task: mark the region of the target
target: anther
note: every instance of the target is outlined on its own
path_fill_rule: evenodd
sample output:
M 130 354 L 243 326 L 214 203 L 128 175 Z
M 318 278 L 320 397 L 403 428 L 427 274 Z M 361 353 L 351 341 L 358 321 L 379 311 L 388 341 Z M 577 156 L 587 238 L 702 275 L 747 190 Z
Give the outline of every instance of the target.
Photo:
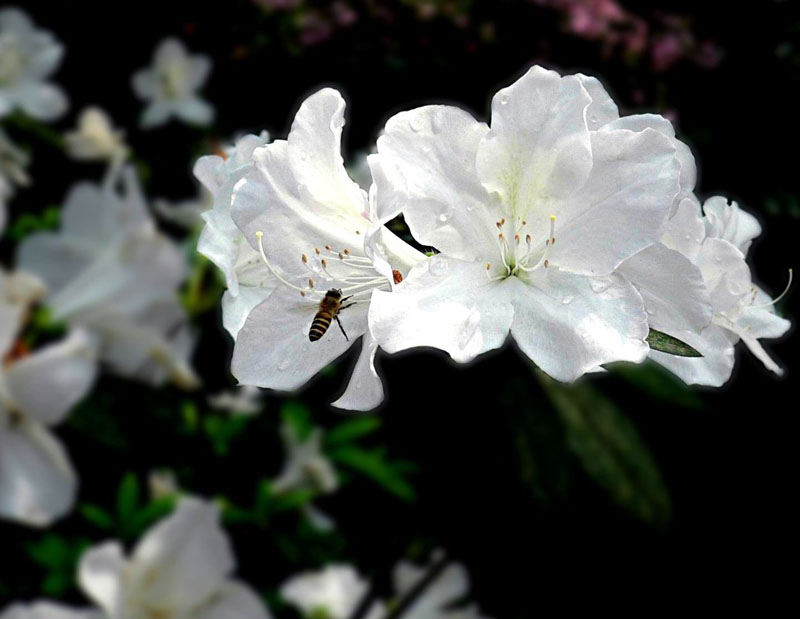
M 543 263 L 543 266 L 546 268 L 550 267 L 549 266 L 549 260 L 545 259 Z
M 530 234 L 526 234 L 525 241 L 526 239 L 526 244 L 529 245 L 531 244 L 532 238 Z
M 313 289 L 315 284 L 314 280 L 310 278 L 308 281 L 309 285 L 309 287 Z
M 301 296 L 304 297 L 306 296 L 306 292 L 301 290 L 300 293 Z
M 498 239 L 502 241 L 503 239 L 504 241 L 504 236 L 502 232 L 498 234 Z
M 348 256 L 351 254 L 350 250 L 346 248 L 343 251 L 344 254 Z
M 325 259 L 321 259 L 321 264 L 323 268 L 327 268 L 327 261 Z
M 344 260 L 344 255 L 341 251 L 340 253 L 339 251 L 338 256 L 340 260 Z
M 333 248 L 329 245 L 325 245 L 325 249 L 329 251 L 333 250 L 331 249 Z
M 515 243 L 518 245 L 520 242 L 520 236 L 519 234 L 515 234 L 514 240 L 515 238 Z
M 487 263 L 486 265 L 486 269 L 487 271 L 491 270 L 491 263 Z
M 308 258 L 306 254 L 302 254 L 301 258 L 303 263 L 306 264 L 308 263 Z
M 319 248 L 315 248 L 315 251 L 317 255 L 320 255 L 321 254 L 321 250 Z

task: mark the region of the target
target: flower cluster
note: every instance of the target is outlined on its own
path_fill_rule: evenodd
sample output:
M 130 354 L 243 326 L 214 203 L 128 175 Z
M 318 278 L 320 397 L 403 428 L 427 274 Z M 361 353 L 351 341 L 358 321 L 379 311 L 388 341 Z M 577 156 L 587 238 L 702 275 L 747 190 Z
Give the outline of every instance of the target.
M 664 117 L 650 114 L 623 116 L 598 80 L 581 74 L 566 76 L 536 66 L 493 97 L 491 125 L 456 107 L 432 104 L 390 117 L 368 161 L 373 183 L 362 188 L 346 173 L 340 150 L 345 104 L 337 90 L 323 89 L 302 102 L 286 141 L 247 135 L 224 157 L 201 158 L 194 172 L 215 196 L 198 248 L 224 271 L 228 286 L 223 302 L 224 324 L 236 341 L 231 369 L 241 383 L 282 390 L 296 390 L 362 336 L 362 349 L 347 390 L 334 406 L 365 411 L 379 405 L 384 394 L 374 364 L 377 347 L 391 353 L 421 346 L 444 350 L 457 362 L 467 362 L 504 344 L 510 334 L 522 352 L 548 375 L 569 382 L 610 362 L 655 359 L 689 383 L 721 386 L 731 375 L 734 345 L 740 338 L 769 369 L 781 373 L 758 341 L 781 336 L 790 324 L 775 314 L 769 296 L 752 284 L 744 253 L 761 228 L 752 216 L 717 196 L 702 205 L 695 194 L 696 166 L 691 152 Z M 385 226 L 401 214 L 418 246 L 434 249 L 425 256 Z

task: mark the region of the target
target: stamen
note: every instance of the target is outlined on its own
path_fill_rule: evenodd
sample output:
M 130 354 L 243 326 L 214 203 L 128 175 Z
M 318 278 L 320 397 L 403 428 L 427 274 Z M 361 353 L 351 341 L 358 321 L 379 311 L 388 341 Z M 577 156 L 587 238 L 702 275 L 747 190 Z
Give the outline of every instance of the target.
M 305 296 L 305 291 L 301 288 L 287 281 L 272 267 L 265 253 L 263 246 L 263 231 L 256 231 L 255 235 L 258 241 L 259 251 L 262 258 L 267 267 L 276 277 L 280 281 L 291 288 L 300 291 L 303 296 Z
M 320 255 L 321 254 L 321 250 L 319 248 L 315 248 L 315 251 L 317 255 Z
M 515 242 L 518 246 L 520 242 L 520 236 L 519 234 L 515 234 L 515 238 L 514 236 Z
M 306 264 L 308 263 L 308 258 L 306 254 L 302 254 L 301 258 L 303 263 Z
M 351 253 L 349 249 L 345 248 L 343 251 L 343 252 L 345 255 L 350 256 L 350 252 Z
M 310 278 L 309 277 L 308 284 L 309 282 L 309 287 L 313 289 L 315 284 L 314 280 Z
M 783 298 L 788 292 L 793 280 L 793 269 L 790 268 L 788 271 L 789 275 L 789 279 L 785 288 L 781 294 L 769 303 L 761 304 L 756 306 L 752 305 L 749 307 L 756 309 L 764 308 L 771 306 L 775 304 Z

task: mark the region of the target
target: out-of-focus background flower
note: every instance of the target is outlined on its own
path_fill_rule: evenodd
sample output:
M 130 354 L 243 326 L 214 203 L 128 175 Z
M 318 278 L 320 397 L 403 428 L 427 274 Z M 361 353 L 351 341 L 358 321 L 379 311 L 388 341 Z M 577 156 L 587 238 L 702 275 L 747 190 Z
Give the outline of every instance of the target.
M 23 423 L 56 437 L 72 464 L 61 473 L 79 480 L 71 512 L 44 530 L 19 515 L 0 520 L 0 604 L 45 598 L 84 607 L 90 604 L 75 575 L 82 552 L 110 538 L 131 546 L 173 508 L 178 493 L 216 499 L 238 562 L 236 573 L 280 617 L 331 617 L 290 599 L 329 586 L 350 614 L 356 598 L 379 604 L 403 594 L 401 561 L 435 565 L 441 549 L 470 575 L 458 574 L 455 598 L 477 603 L 486 617 L 534 617 L 554 602 L 566 607 L 590 600 L 626 605 L 645 592 L 653 605 L 680 592 L 700 589 L 712 596 L 711 577 L 728 580 L 718 595 L 744 595 L 766 579 L 776 591 L 794 583 L 773 556 L 796 551 L 797 347 L 792 335 L 765 344 L 787 373 L 778 380 L 741 349 L 733 377 L 722 390 L 688 388 L 657 365 L 619 366 L 569 388 L 541 378 L 511 346 L 464 368 L 431 351 L 379 357 L 388 401 L 372 416 L 355 416 L 330 407 L 357 356 L 352 350 L 296 395 L 237 390 L 229 371 L 232 343 L 221 327 L 221 277 L 194 249 L 201 211 L 209 206 L 190 170 L 199 156 L 221 151 L 243 132 L 284 137 L 301 98 L 325 84 L 339 88 L 348 100 L 345 161 L 357 165 L 390 114 L 425 103 L 452 102 L 486 119 L 490 96 L 533 64 L 600 77 L 624 113 L 651 111 L 668 117 L 698 158 L 698 196 L 728 195 L 757 216 L 765 228 L 749 254 L 756 282 L 775 295 L 785 287 L 787 269 L 797 265 L 800 201 L 795 145 L 800 139 L 795 92 L 800 88 L 800 9 L 791 1 L 751 0 L 734 4 L 605 0 L 232 0 L 228 2 L 23 3 L 35 27 L 48 31 L 64 48 L 36 39 L 49 55 L 31 70 L 19 63 L 17 42 L 0 38 L 0 263 L 6 272 L 62 256 L 37 273 L 50 290 L 29 300 L 0 372 L 0 406 L 7 406 L 3 380 L 14 362 L 79 330 L 103 370 L 90 391 L 58 426 L 15 403 L 25 421 L 0 414 L 0 484 L 19 477 L 8 456 Z M 0 301 L 16 308 L 20 292 L 0 273 Z M 792 292 L 777 307 L 783 316 L 795 316 Z M 288 587 L 290 578 L 309 571 L 318 579 Z M 25 497 L 37 510 L 48 507 L 43 497 Z

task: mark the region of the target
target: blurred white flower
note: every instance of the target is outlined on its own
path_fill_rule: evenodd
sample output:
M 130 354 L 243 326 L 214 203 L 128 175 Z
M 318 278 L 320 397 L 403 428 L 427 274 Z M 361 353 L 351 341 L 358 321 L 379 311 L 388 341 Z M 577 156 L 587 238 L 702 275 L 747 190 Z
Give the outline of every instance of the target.
M 100 612 L 92 609 L 75 609 L 55 603 L 47 601 L 39 601 L 29 604 L 24 604 L 18 603 L 11 606 L 0 612 L 0 619 L 104 619 L 104 615 Z
M 208 196 L 207 191 L 198 197 L 174 202 L 161 198 L 157 198 L 153 200 L 153 209 L 157 215 L 167 222 L 187 230 L 192 230 L 200 227 L 203 223 L 202 214 L 212 207 L 212 203 Z
M 77 326 L 84 326 L 100 339 L 100 357 L 118 374 L 156 385 L 169 380 L 184 388 L 194 388 L 199 382 L 189 363 L 194 345 L 194 338 L 186 315 L 177 298 L 177 290 L 186 276 L 186 257 L 173 242 L 157 230 L 149 214 L 133 170 L 129 168 L 123 171 L 124 192 L 119 193 L 112 182 L 101 187 L 86 182 L 78 183 L 70 190 L 62 211 L 60 233 L 42 232 L 27 237 L 18 248 L 18 265 L 44 279 L 50 292 L 45 301 L 52 311 L 53 318 Z
M 90 549 L 81 557 L 78 576 L 81 589 L 112 619 L 168 618 L 175 619 L 266 619 L 271 616 L 260 599 L 250 587 L 231 577 L 235 567 L 235 559 L 228 539 L 220 524 L 217 506 L 194 498 L 182 498 L 174 513 L 147 531 L 127 559 L 119 542 L 110 541 Z
M 650 264 L 642 268 L 637 256 L 636 272 L 626 271 L 626 276 L 636 283 L 644 297 L 653 327 L 664 330 L 692 346 L 702 354 L 702 358 L 678 357 L 652 350 L 650 356 L 689 384 L 720 386 L 729 379 L 735 362 L 734 345 L 741 339 L 755 356 L 770 370 L 780 375 L 783 371 L 770 357 L 758 340 L 781 337 L 791 326 L 789 321 L 776 315 L 773 308 L 775 301 L 752 282 L 745 256 L 753 238 L 760 234 L 761 228 L 754 217 L 723 197 L 715 196 L 705 201 L 701 211 L 699 203 L 693 198 L 685 198 L 670 221 L 661 242 L 662 260 L 649 260 Z M 705 295 L 707 320 L 701 321 L 700 306 L 690 306 L 690 299 L 699 297 Z M 671 251 L 672 263 L 663 258 Z M 674 260 L 676 254 L 682 263 Z
M 263 407 L 263 403 L 261 399 L 261 393 L 259 388 L 250 386 L 241 386 L 231 390 L 208 396 L 208 403 L 212 406 L 217 409 L 225 410 L 233 414 L 244 415 L 252 415 L 261 411 Z
M 101 160 L 118 163 L 122 163 L 129 151 L 124 139 L 124 131 L 114 129 L 111 120 L 104 110 L 98 107 L 89 107 L 84 109 L 79 117 L 77 129 L 65 134 L 66 148 L 70 156 L 79 160 Z
M 17 7 L 0 8 L 0 118 L 17 108 L 34 118 L 41 120 L 54 120 L 63 114 L 68 106 L 67 98 L 59 88 L 45 81 L 58 67 L 63 55 L 63 47 L 50 32 L 37 29 L 28 16 Z
M 25 170 L 29 162 L 29 156 L 12 142 L 0 127 L 0 235 L 4 231 L 7 220 L 6 202 L 14 194 L 15 186 L 27 186 L 30 182 Z
M 651 127 L 629 128 L 619 117 L 617 108 L 598 80 L 580 74 L 564 77 L 536 66 L 493 97 L 491 128 L 459 108 L 433 105 L 398 114 L 389 120 L 371 162 L 381 219 L 402 212 L 417 242 L 437 248 L 441 253 L 416 266 L 392 294 L 374 291 L 368 325 L 379 345 L 390 353 L 422 345 L 440 348 L 462 363 L 503 345 L 510 333 L 521 350 L 546 373 L 559 380 L 571 381 L 607 362 L 622 360 L 641 362 L 647 355 L 648 322 L 640 294 L 614 270 L 626 259 L 658 241 L 675 199 L 683 191 L 681 156 L 672 139 Z
M 190 55 L 181 41 L 174 38 L 167 38 L 158 45 L 154 53 L 152 66 L 137 72 L 132 78 L 133 89 L 139 98 L 149 102 L 141 117 L 141 127 L 150 128 L 165 124 L 172 115 L 190 124 L 207 125 L 213 121 L 214 109 L 209 103 L 198 96 L 197 92 L 207 80 L 211 67 L 210 57 L 203 55 Z
M 450 609 L 451 605 L 465 596 L 469 591 L 469 576 L 464 566 L 458 563 L 450 563 L 426 586 L 402 614 L 403 619 L 479 619 L 483 617 L 476 606 L 472 605 L 462 608 Z M 416 587 L 427 575 L 428 569 L 406 561 L 401 561 L 396 566 L 393 573 L 393 581 L 397 600 L 401 599 Z
M 67 513 L 74 506 L 77 478 L 65 450 L 49 428 L 63 421 L 73 406 L 86 395 L 95 380 L 97 364 L 94 345 L 86 331 L 74 330 L 63 340 L 45 346 L 31 353 L 16 341 L 26 315 L 28 304 L 36 294 L 34 281 L 27 277 L 0 273 L 0 516 L 34 526 L 46 526 Z
M 148 476 L 148 486 L 151 499 L 155 500 L 160 498 L 174 496 L 179 493 L 179 488 L 174 471 L 168 469 L 152 470 Z
M 348 349 L 362 335 L 366 335 L 349 387 L 334 406 L 357 410 L 371 410 L 383 400 L 383 387 L 374 367 L 375 343 L 367 332 L 367 312 L 373 289 L 391 289 L 394 269 L 403 274 L 425 257 L 389 232 L 372 233 L 377 224 L 367 195 L 346 173 L 340 152 L 345 103 L 338 91 L 326 88 L 308 97 L 299 108 L 287 140 L 277 140 L 252 152 L 255 163 L 235 185 L 230 212 L 238 230 L 230 236 L 229 244 L 243 234 L 252 251 L 260 252 L 238 268 L 263 288 L 237 305 L 229 299 L 222 307 L 236 318 L 229 321 L 236 338 L 231 371 L 241 383 L 281 390 L 295 390 Z M 341 290 L 347 308 L 340 317 L 348 338 L 334 325 L 320 339 L 310 342 L 309 331 L 322 299 L 331 290 Z M 380 268 L 375 253 L 381 255 Z
M 303 617 L 310 618 L 321 617 L 327 619 L 350 619 L 368 590 L 369 585 L 352 566 L 344 564 L 331 564 L 318 571 L 308 571 L 295 575 L 280 586 L 281 597 L 302 613 Z M 383 604 L 376 601 L 365 615 L 365 619 L 380 619 L 384 614 Z

